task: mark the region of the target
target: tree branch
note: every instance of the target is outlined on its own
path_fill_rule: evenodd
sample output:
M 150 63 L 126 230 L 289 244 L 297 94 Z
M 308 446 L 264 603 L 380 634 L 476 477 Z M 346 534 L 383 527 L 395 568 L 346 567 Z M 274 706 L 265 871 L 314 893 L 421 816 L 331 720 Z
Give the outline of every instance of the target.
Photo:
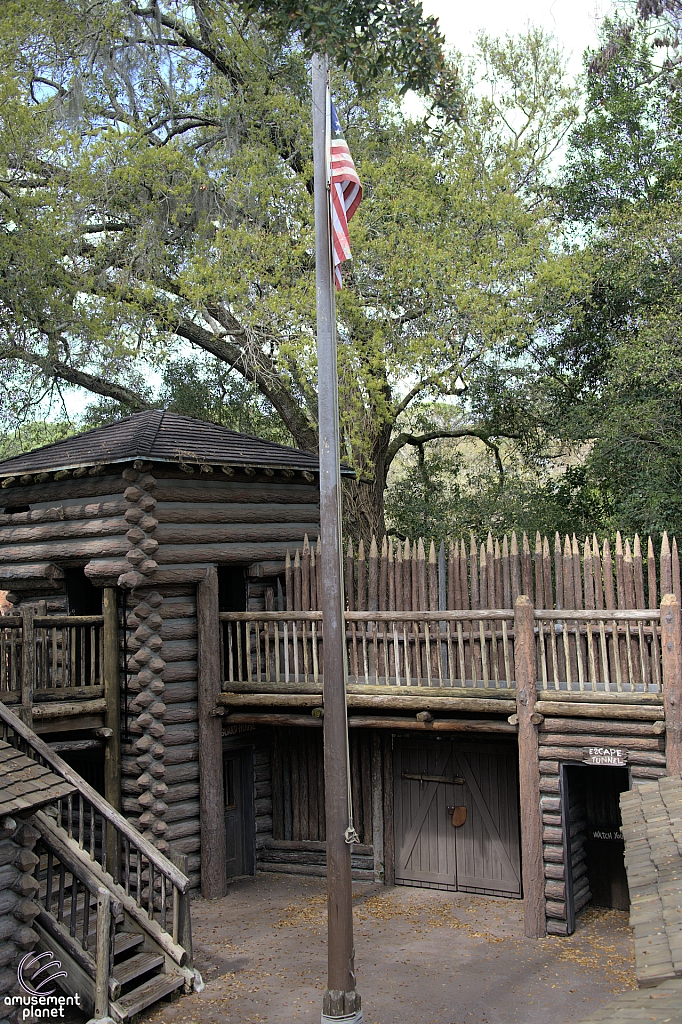
M 153 19 L 174 32 L 182 40 L 185 45 L 206 57 L 220 73 L 226 76 L 234 89 L 238 89 L 244 82 L 243 75 L 238 67 L 232 67 L 226 62 L 213 45 L 208 45 L 192 34 L 186 26 L 179 20 L 167 14 L 160 13 L 155 5 L 145 8 L 140 8 L 134 3 L 130 3 L 130 8 L 133 14 L 143 18 Z M 201 33 L 205 36 L 205 31 Z
M 0 352 L 0 359 L 16 359 L 22 362 L 37 366 L 47 377 L 74 385 L 96 394 L 113 399 L 125 405 L 140 411 L 152 408 L 151 403 L 126 387 L 76 369 L 61 361 L 43 357 L 23 350 L 11 348 Z
M 419 447 L 432 440 L 448 438 L 456 439 L 466 437 L 477 438 L 493 451 L 496 456 L 496 461 L 499 471 L 503 472 L 499 451 L 491 439 L 490 433 L 480 428 L 464 428 L 457 430 L 439 430 L 419 435 L 413 435 L 402 431 L 389 445 L 386 458 L 387 470 L 399 450 L 408 445 Z M 520 439 L 521 435 L 516 433 L 505 433 L 494 436 L 500 436 L 512 439 Z
M 441 372 L 425 379 L 417 383 L 394 408 L 394 414 L 396 418 L 405 410 L 415 397 L 428 388 L 435 385 L 444 374 L 448 374 L 459 368 L 459 364 L 455 363 Z
M 316 451 L 318 442 L 317 429 L 291 395 L 282 381 L 272 360 L 261 350 L 253 351 L 250 359 L 240 345 L 227 339 L 231 336 L 247 342 L 247 334 L 241 324 L 224 307 L 216 305 L 209 308 L 208 313 L 223 328 L 226 336 L 221 336 L 206 330 L 193 321 L 183 319 L 172 328 L 176 334 L 236 369 L 243 377 L 254 383 L 276 410 L 298 445 L 307 450 Z

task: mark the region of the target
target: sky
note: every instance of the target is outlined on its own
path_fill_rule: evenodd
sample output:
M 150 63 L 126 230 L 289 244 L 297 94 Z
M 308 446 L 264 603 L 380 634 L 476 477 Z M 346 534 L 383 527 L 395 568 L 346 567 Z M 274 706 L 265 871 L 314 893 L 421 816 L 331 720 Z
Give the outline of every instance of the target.
M 477 33 L 482 29 L 492 36 L 517 35 L 531 25 L 541 26 L 554 34 L 565 49 L 571 73 L 578 74 L 582 69 L 582 53 L 585 48 L 596 43 L 598 26 L 601 19 L 613 6 L 610 0 L 484 0 L 480 3 L 451 0 L 423 0 L 424 14 L 437 16 L 448 43 L 465 53 L 470 53 Z

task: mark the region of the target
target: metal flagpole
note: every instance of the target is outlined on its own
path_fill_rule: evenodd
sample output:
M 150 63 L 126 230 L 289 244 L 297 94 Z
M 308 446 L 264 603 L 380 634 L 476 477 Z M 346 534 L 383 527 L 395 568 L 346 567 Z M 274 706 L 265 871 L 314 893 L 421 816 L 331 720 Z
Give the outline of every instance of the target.
M 343 1020 L 355 1024 L 362 1023 L 361 1001 L 355 987 L 352 908 L 351 851 L 344 835 L 349 822 L 347 726 L 345 668 L 345 627 L 343 611 L 341 528 L 340 450 L 334 296 L 331 259 L 328 136 L 328 68 L 326 56 L 314 55 L 312 64 L 313 129 L 316 268 L 319 445 L 324 696 L 324 771 L 325 783 L 328 935 L 328 984 L 323 1000 L 322 1022 Z

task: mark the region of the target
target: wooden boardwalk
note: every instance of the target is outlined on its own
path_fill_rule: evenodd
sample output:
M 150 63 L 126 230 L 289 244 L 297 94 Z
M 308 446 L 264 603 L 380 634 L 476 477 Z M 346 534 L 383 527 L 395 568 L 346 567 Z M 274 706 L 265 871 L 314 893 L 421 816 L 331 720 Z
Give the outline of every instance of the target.
M 666 777 L 656 781 L 640 785 L 621 795 L 621 803 L 626 865 L 631 902 L 631 924 L 634 930 L 636 973 L 640 987 L 654 986 L 668 979 L 682 975 L 682 781 L 678 778 Z
M 641 989 L 624 993 L 611 1003 L 583 1020 L 580 1024 L 633 1024 L 640 1022 L 659 1024 L 682 1024 L 682 780 L 678 777 L 666 777 L 654 782 L 641 784 L 621 794 L 622 828 L 625 841 L 625 858 L 631 902 L 630 921 L 634 931 L 636 974 Z
M 623 994 L 607 1006 L 586 1017 L 579 1024 L 646 1024 L 682 1024 L 682 979 L 674 979 L 663 983 L 652 989 L 629 991 Z

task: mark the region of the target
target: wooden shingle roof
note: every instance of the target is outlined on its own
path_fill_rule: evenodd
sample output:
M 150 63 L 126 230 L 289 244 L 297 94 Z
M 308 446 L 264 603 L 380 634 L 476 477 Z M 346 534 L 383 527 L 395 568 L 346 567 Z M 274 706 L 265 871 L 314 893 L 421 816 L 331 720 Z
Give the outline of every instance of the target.
M 75 792 L 75 787 L 44 766 L 31 759 L 5 741 L 0 740 L 0 816 L 27 813 Z
M 317 456 L 309 452 L 233 431 L 219 425 L 161 410 L 152 410 L 135 414 L 110 424 L 65 439 L 27 453 L 0 462 L 0 476 L 131 462 L 138 458 L 156 462 L 224 465 L 290 469 L 315 472 L 319 469 Z M 342 468 L 342 473 L 349 474 L 350 470 Z

